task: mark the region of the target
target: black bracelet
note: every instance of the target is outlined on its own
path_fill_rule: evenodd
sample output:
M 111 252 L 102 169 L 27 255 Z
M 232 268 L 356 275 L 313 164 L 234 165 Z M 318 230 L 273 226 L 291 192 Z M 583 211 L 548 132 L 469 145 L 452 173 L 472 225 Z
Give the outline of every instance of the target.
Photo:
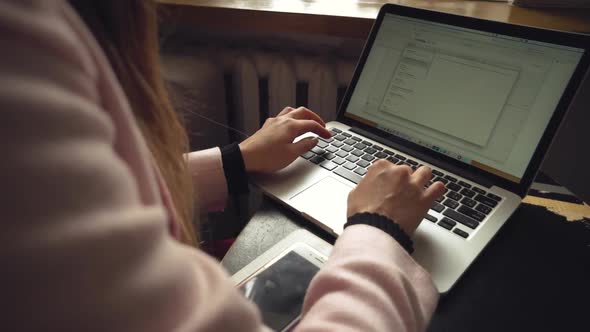
M 237 195 L 249 193 L 248 179 L 242 154 L 240 149 L 238 143 L 233 143 L 221 148 L 221 154 L 224 172 L 226 179 L 229 195 Z
M 344 226 L 344 228 L 352 225 L 363 224 L 375 227 L 383 231 L 391 236 L 410 254 L 412 254 L 414 250 L 412 241 L 406 232 L 394 221 L 382 215 L 374 213 L 363 212 L 355 214 L 349 217 L 347 222 Z

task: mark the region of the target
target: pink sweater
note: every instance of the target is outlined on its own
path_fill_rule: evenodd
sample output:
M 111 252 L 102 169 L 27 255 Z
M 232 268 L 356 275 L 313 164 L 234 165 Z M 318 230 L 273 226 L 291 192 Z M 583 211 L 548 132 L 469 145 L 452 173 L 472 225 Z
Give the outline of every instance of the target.
M 0 235 L 0 331 L 266 331 L 255 307 L 240 295 L 216 261 L 205 254 L 176 241 L 169 229 L 175 218 L 166 188 L 154 165 L 125 97 L 102 51 L 83 23 L 65 2 L 49 0 L 5 0 L 0 2 L 0 142 L 2 156 L 0 167 L 0 213 L 2 224 Z M 327 265 L 313 280 L 305 301 L 303 320 L 297 329 L 304 331 L 407 331 L 424 330 L 436 305 L 437 293 L 429 276 L 398 244 L 382 231 L 368 226 L 360 225 L 348 228 L 338 240 Z M 220 206 L 227 192 L 218 148 L 190 154 L 190 167 L 197 190 L 208 190 L 198 203 L 205 209 Z

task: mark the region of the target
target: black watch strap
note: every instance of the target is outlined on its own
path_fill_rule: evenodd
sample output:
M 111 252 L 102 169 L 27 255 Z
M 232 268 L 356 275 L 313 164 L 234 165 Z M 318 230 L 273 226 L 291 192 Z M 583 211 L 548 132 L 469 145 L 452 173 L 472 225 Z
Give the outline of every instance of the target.
M 228 189 L 228 193 L 231 195 L 239 195 L 249 193 L 248 178 L 242 154 L 240 149 L 238 143 L 233 143 L 221 148 L 221 154 L 223 167 Z
M 344 226 L 344 228 L 354 225 L 361 224 L 369 225 L 380 229 L 391 236 L 410 254 L 412 254 L 414 250 L 412 241 L 406 232 L 394 221 L 382 215 L 374 213 L 363 212 L 355 214 L 349 217 L 347 222 Z

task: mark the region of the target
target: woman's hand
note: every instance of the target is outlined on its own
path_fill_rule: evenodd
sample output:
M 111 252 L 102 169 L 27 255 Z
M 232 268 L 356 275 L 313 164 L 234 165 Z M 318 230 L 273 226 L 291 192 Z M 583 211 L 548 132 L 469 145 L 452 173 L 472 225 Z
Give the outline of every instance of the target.
M 385 160 L 379 160 L 372 165 L 365 176 L 359 183 L 356 188 L 351 191 L 348 197 L 348 208 L 347 213 L 348 217 L 361 212 L 369 212 L 383 215 L 397 222 L 406 233 L 411 236 L 435 200 L 444 193 L 445 189 L 443 182 L 436 182 L 425 189 L 432 177 L 431 168 L 423 166 L 412 173 L 412 169 L 408 166 L 397 166 Z
M 271 172 L 279 170 L 287 166 L 292 162 L 300 155 L 314 147 L 318 143 L 318 138 L 305 138 L 293 144 L 295 138 L 308 132 L 312 132 L 322 137 L 327 138 L 332 137 L 330 133 L 325 127 L 325 123 L 319 116 L 308 109 L 303 107 L 295 109 L 291 107 L 286 107 L 274 118 L 268 118 L 260 130 L 239 144 L 242 154 L 247 172 Z

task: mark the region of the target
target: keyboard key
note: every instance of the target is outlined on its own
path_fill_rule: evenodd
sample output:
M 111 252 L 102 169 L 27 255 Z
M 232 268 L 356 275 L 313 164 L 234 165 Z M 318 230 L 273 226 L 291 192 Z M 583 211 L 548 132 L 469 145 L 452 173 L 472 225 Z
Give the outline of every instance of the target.
M 320 162 L 320 166 L 330 171 L 331 171 L 337 167 L 338 165 L 330 161 L 327 160 L 321 163 Z
M 331 144 L 331 145 L 339 148 L 340 147 L 344 145 L 345 144 L 339 141 L 333 141 Z
M 470 198 L 466 197 L 461 200 L 461 203 L 469 207 L 473 208 L 473 207 L 478 203 Z
M 487 196 L 488 197 L 492 199 L 497 201 L 501 201 L 502 198 L 494 194 L 490 193 L 488 193 Z
M 333 131 L 337 133 L 342 133 L 342 131 L 340 129 L 336 128 L 332 128 L 331 131 Z
M 467 197 L 472 198 L 476 193 L 472 190 L 465 188 L 463 189 L 462 189 L 460 193 Z
M 434 203 L 431 209 L 435 211 L 440 213 L 440 212 L 444 210 L 444 206 L 441 204 L 437 202 L 434 202 Z
M 351 137 L 352 135 L 351 134 L 347 132 L 343 132 L 342 135 L 346 137 Z
M 321 156 L 328 160 L 334 159 L 337 156 L 331 153 L 326 153 Z
M 477 211 L 474 210 L 466 206 L 461 206 L 456 210 L 476 220 L 481 222 L 482 221 L 485 219 L 486 215 Z
M 424 218 L 432 222 L 437 222 L 438 220 L 437 218 L 429 214 L 426 214 L 426 216 Z
M 449 183 L 448 182 L 448 180 L 440 177 L 435 177 L 437 178 L 433 179 L 433 182 L 437 182 L 439 181 L 445 184 Z
M 312 163 L 319 164 L 323 162 L 324 161 L 326 160 L 321 156 L 317 156 L 317 155 L 313 157 L 310 160 Z
M 384 153 L 390 156 L 393 156 L 395 153 L 389 150 L 383 150 L 383 154 Z
M 345 159 L 338 157 L 337 157 L 333 159 L 332 162 L 337 164 L 340 165 L 344 164 L 346 162 Z
M 355 140 L 351 139 L 347 139 L 343 141 L 344 144 L 349 145 L 355 145 L 357 142 Z
M 347 139 L 345 136 L 341 135 L 336 135 L 334 138 L 334 139 L 339 141 L 343 141 Z
M 471 218 L 466 216 L 451 209 L 446 209 L 442 214 L 468 227 L 474 229 L 479 225 L 479 223 Z
M 376 158 L 375 157 L 369 154 L 364 154 L 361 158 L 367 161 L 372 161 Z
M 362 143 L 358 143 L 354 145 L 355 148 L 359 150 L 363 150 L 368 147 L 364 144 Z
M 399 161 L 400 160 L 394 157 L 390 157 L 388 158 L 386 159 L 394 164 L 397 164 Z
M 382 147 L 375 145 L 373 145 L 373 148 L 379 151 L 381 151 L 384 149 Z
M 487 205 L 493 208 L 494 207 L 498 204 L 498 202 L 486 196 L 481 195 L 477 195 L 474 199 L 479 202 Z
M 483 204 L 478 204 L 478 206 L 474 209 L 482 213 L 488 215 L 492 210 L 493 209 Z
M 338 157 L 345 158 L 349 155 L 348 152 L 341 150 L 335 153 Z
M 400 154 L 396 154 L 395 157 L 401 160 L 406 160 L 406 157 Z
M 369 147 L 373 145 L 371 142 L 364 140 L 366 141 L 362 141 L 362 143 Z
M 332 142 L 335 139 L 332 137 L 329 138 L 325 139 L 327 138 L 318 137 L 319 139 L 320 140 L 325 142 L 328 143 Z
M 356 163 L 352 162 L 346 162 L 343 166 L 349 170 L 353 170 L 357 167 Z
M 338 151 L 338 148 L 337 148 L 333 146 L 329 146 L 325 148 L 326 151 L 332 153 L 334 153 Z
M 309 151 L 305 153 L 300 156 L 306 159 L 310 159 L 312 157 L 316 155 L 310 151 Z
M 432 174 L 433 174 L 439 177 L 443 177 L 444 175 L 445 174 L 435 169 L 432 169 Z
M 451 230 L 456 224 L 457 223 L 447 218 L 443 218 L 437 225 L 438 225 L 448 230 Z
M 325 151 L 323 149 L 316 146 L 317 147 L 312 148 L 311 151 L 316 154 L 320 155 L 325 153 Z
M 439 202 L 441 202 L 445 199 L 444 195 L 442 196 L 441 196 L 434 201 L 441 203 Z
M 364 160 L 361 160 L 357 162 L 357 165 L 361 167 L 365 168 L 371 165 L 370 164 L 370 163 Z
M 441 220 L 441 222 L 444 222 L 454 227 L 457 224 L 456 221 L 453 220 L 449 218 L 443 217 Z
M 320 140 L 316 145 L 317 146 L 321 148 L 324 148 L 328 146 L 328 143 L 324 142 Z
M 363 155 L 365 153 L 361 150 L 356 149 L 350 153 L 354 154 L 352 155 L 359 157 Z
M 354 141 L 361 142 L 362 140 L 362 139 L 356 136 L 352 136 L 351 139 L 356 140 Z
M 472 190 L 479 194 L 485 195 L 486 194 L 486 190 L 485 192 L 484 190 L 477 187 L 473 187 Z
M 458 228 L 456 228 L 453 230 L 453 234 L 454 233 L 464 238 L 466 238 L 470 235 L 466 232 L 465 232 L 462 230 Z
M 354 173 L 356 173 L 360 175 L 365 175 L 367 172 L 367 170 L 363 168 L 359 167 L 356 169 L 355 169 Z
M 380 152 L 375 153 L 374 156 L 379 159 L 384 159 L 388 157 L 388 155 L 380 151 Z
M 454 209 L 459 206 L 459 204 L 458 202 L 448 198 L 443 202 L 443 206 L 444 205 L 453 209 Z
M 413 166 L 417 166 L 419 163 L 414 160 L 410 159 L 407 159 L 406 162 L 411 165 Z
M 458 184 L 466 188 L 471 188 L 471 185 L 463 181 L 458 181 Z
M 446 187 L 451 190 L 456 191 L 457 191 L 461 190 L 461 186 L 460 186 L 457 184 L 453 182 L 449 182 Z M 446 177 L 445 178 L 446 180 Z
M 350 162 L 356 163 L 359 159 L 359 157 L 352 155 L 351 155 L 347 157 L 346 156 L 346 160 Z
M 363 151 L 368 154 L 373 154 L 377 152 L 378 151 L 373 148 L 367 148 Z
M 462 195 L 454 191 L 451 190 L 447 192 L 446 197 L 450 198 L 456 201 L 458 201 L 462 199 Z
M 454 177 L 449 175 L 445 175 L 445 177 L 444 178 L 448 180 L 453 182 L 457 182 L 457 179 Z
M 345 145 L 341 147 L 341 149 L 347 152 L 350 152 L 355 149 L 353 147 L 348 145 Z

